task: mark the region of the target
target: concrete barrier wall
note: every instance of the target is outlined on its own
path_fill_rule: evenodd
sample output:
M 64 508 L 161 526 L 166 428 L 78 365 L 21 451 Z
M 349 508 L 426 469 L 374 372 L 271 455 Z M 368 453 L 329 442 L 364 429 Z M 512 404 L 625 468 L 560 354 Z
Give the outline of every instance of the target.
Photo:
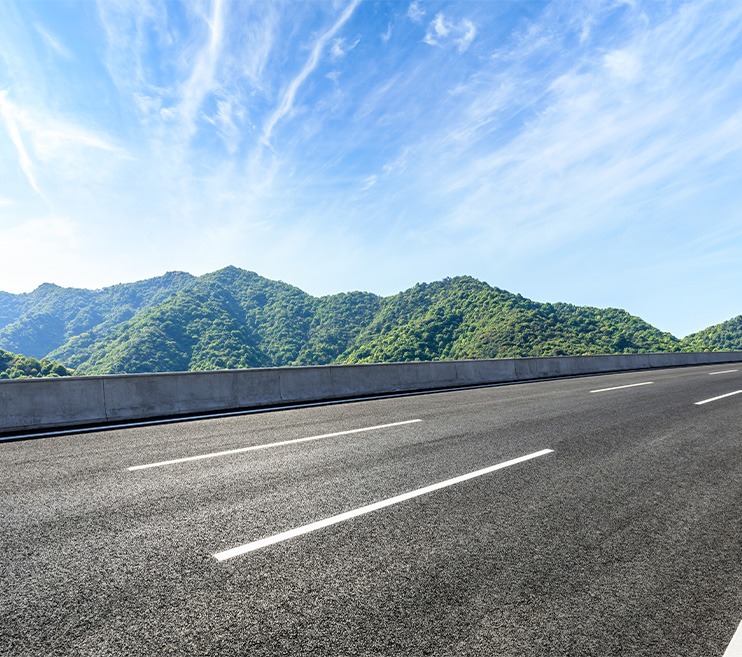
M 428 362 L 261 369 L 13 380 L 0 380 L 0 434 L 10 435 L 19 432 L 181 416 L 185 415 L 389 394 L 580 375 L 704 364 L 742 362 L 742 351 L 712 353 L 666 353 Z

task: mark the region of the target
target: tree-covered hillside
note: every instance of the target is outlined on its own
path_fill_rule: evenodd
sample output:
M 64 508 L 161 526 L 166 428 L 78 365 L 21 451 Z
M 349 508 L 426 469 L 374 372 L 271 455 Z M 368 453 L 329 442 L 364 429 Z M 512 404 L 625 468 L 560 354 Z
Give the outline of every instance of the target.
M 39 358 L 45 356 L 71 338 L 94 328 L 101 337 L 111 328 L 130 318 L 143 309 L 160 303 L 194 279 L 192 275 L 181 272 L 170 272 L 163 276 L 134 283 L 117 285 L 99 290 L 64 288 L 48 283 L 43 284 L 31 293 L 15 295 L 0 292 L 0 346 L 11 351 Z
M 39 360 L 35 358 L 12 353 L 0 348 L 0 379 L 10 379 L 36 377 L 50 377 L 71 376 L 73 372 L 59 363 L 45 359 Z
M 103 334 L 93 330 L 73 338 L 52 353 L 54 357 L 87 374 L 124 372 L 171 371 L 329 363 L 337 357 L 371 317 L 378 304 L 378 297 L 364 293 L 343 294 L 317 299 L 292 286 L 263 278 L 252 272 L 230 267 L 201 277 L 156 306 L 144 309 L 134 317 Z
M 682 342 L 684 350 L 689 351 L 731 351 L 742 350 L 742 315 L 741 315 L 727 321 L 707 328 L 703 330 L 685 337 Z
M 229 267 L 197 278 L 177 271 L 155 279 L 93 291 L 66 289 L 47 284 L 26 295 L 0 294 L 0 347 L 51 358 L 83 374 L 193 370 L 318 364 L 669 351 L 740 348 L 740 318 L 680 341 L 620 309 L 584 307 L 563 303 L 539 303 L 466 276 L 418 285 L 387 298 L 359 291 L 317 298 L 283 282 L 266 279 L 253 272 Z
M 680 345 L 676 338 L 621 310 L 581 307 L 565 304 L 539 303 L 490 286 L 471 277 L 459 277 L 429 284 L 420 284 L 411 289 L 382 301 L 381 310 L 368 327 L 361 332 L 357 341 L 342 357 L 343 362 L 370 362 L 559 355 L 661 351 L 680 351 Z

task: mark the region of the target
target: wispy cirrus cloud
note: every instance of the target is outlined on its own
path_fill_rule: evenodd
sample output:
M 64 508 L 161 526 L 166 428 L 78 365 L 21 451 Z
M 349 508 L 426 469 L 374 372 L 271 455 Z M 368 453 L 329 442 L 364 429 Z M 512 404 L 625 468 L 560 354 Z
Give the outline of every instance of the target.
M 70 49 L 62 43 L 58 37 L 54 35 L 42 25 L 38 23 L 34 23 L 34 28 L 41 37 L 43 41 L 50 49 L 63 58 L 69 60 L 73 59 L 73 55 Z
M 47 114 L 39 114 L 20 107 L 10 99 L 6 89 L 0 92 L 0 113 L 10 138 L 17 151 L 19 166 L 33 190 L 44 200 L 48 200 L 39 181 L 39 171 L 46 171 L 50 178 L 65 177 L 69 172 L 71 167 L 77 168 L 88 157 L 86 151 L 103 151 L 121 158 L 129 157 L 125 150 L 115 144 L 104 135 L 92 132 L 75 124 L 58 119 Z
M 334 39 L 330 52 L 332 59 L 336 60 L 344 57 L 360 43 L 360 37 L 356 37 L 356 39 L 349 43 L 343 38 L 338 38 Z
M 45 198 L 36 178 L 34 165 L 24 142 L 19 125 L 19 118 L 17 108 L 7 99 L 7 91 L 4 90 L 0 92 L 0 115 L 4 120 L 6 129 L 11 140 L 16 149 L 18 156 L 19 166 L 29 184 L 40 197 Z
M 320 60 L 321 55 L 327 44 L 348 21 L 359 4 L 361 0 L 351 0 L 334 24 L 316 40 L 309 57 L 300 72 L 291 80 L 283 94 L 280 104 L 267 119 L 264 125 L 261 142 L 269 147 L 275 126 L 283 119 L 290 114 L 293 109 L 297 92 L 301 86 L 316 68 Z
M 208 40 L 195 56 L 195 64 L 188 79 L 182 86 L 179 92 L 180 98 L 178 113 L 183 123 L 188 137 L 192 136 L 195 130 L 195 122 L 198 114 L 207 95 L 215 90 L 217 66 L 224 40 L 225 16 L 225 0 L 213 0 L 211 14 L 206 21 L 208 28 Z
M 414 22 L 418 23 L 422 21 L 427 12 L 422 8 L 419 2 L 413 0 L 408 7 L 407 12 L 407 17 Z
M 0 107 L 5 118 L 10 120 L 29 137 L 33 145 L 34 153 L 42 160 L 48 160 L 61 156 L 66 149 L 78 147 L 96 149 L 125 156 L 125 150 L 116 144 L 107 136 L 45 113 L 41 114 L 22 108 L 10 100 L 8 91 L 0 91 Z
M 96 0 L 98 19 L 105 35 L 106 49 L 104 64 L 112 81 L 125 97 L 138 93 L 148 96 L 160 97 L 168 92 L 169 80 L 157 79 L 157 75 L 150 63 L 149 58 L 158 47 L 169 51 L 173 42 L 168 29 L 168 14 L 165 6 L 148 0 L 124 0 L 112 3 L 105 0 Z
M 443 13 L 438 13 L 430 23 L 427 30 L 423 41 L 429 45 L 443 47 L 451 43 L 455 45 L 460 52 L 464 52 L 470 46 L 476 35 L 476 28 L 473 22 L 466 18 L 456 21 L 446 18 Z

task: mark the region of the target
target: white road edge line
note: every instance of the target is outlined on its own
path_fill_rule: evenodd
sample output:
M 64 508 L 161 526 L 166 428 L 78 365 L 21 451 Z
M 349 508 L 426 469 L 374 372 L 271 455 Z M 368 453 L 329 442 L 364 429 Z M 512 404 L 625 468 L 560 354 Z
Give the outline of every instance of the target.
M 134 471 L 211 458 L 240 453 L 265 449 L 334 437 L 359 433 L 422 422 L 421 418 L 412 420 L 404 421 L 368 427 L 331 433 L 308 437 L 251 446 L 175 459 L 141 465 L 127 467 L 129 471 Z
M 622 389 L 635 387 L 639 386 L 650 385 L 655 382 L 646 382 L 624 385 L 620 386 L 601 389 L 591 390 L 590 393 L 597 393 Z
M 293 538 L 396 504 L 447 487 L 532 459 L 551 453 L 553 449 L 545 449 L 444 481 L 399 495 L 318 521 L 262 539 L 241 545 L 234 548 L 213 554 L 218 561 L 223 561 Z
M 742 623 L 741 621 L 734 635 L 723 656 L 724 657 L 738 657 L 742 656 Z
M 695 402 L 695 405 L 702 405 L 722 399 L 736 395 L 742 393 L 742 390 L 738 390 L 732 392 L 715 397 L 697 402 Z
M 738 372 L 738 369 L 729 369 L 731 370 L 718 371 L 709 373 L 709 375 L 715 375 Z

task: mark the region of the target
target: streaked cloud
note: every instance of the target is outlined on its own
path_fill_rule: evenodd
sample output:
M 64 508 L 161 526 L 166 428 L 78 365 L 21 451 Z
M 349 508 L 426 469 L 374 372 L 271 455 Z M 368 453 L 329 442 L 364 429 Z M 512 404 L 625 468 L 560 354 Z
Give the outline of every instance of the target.
M 338 38 L 334 39 L 330 52 L 332 58 L 336 60 L 343 57 L 357 46 L 360 41 L 360 37 L 356 37 L 352 42 L 347 42 L 345 38 Z
M 17 151 L 19 166 L 29 184 L 37 194 L 43 198 L 44 195 L 36 179 L 34 166 L 21 133 L 19 125 L 19 113 L 16 107 L 7 99 L 7 91 L 0 91 L 0 115 L 3 119 L 6 129 L 11 140 Z
M 195 63 L 190 75 L 179 91 L 179 97 L 178 113 L 185 127 L 188 137 L 192 136 L 195 130 L 195 122 L 207 95 L 215 90 L 216 83 L 215 76 L 219 57 L 221 53 L 224 37 L 225 15 L 225 0 L 213 0 L 211 13 L 209 17 L 204 19 L 208 26 L 208 40 L 195 55 Z
M 604 57 L 604 64 L 609 73 L 616 78 L 629 82 L 636 80 L 641 72 L 641 63 L 636 54 L 625 50 L 617 50 L 607 53 Z
M 69 60 L 73 59 L 73 53 L 61 42 L 59 38 L 53 35 L 39 23 L 34 23 L 34 28 L 41 37 L 44 43 L 53 51 L 58 55 Z
M 420 3 L 416 1 L 412 1 L 408 7 L 407 12 L 407 16 L 414 22 L 418 23 L 422 21 L 426 14 L 426 11 L 422 8 Z
M 476 35 L 476 28 L 471 20 L 464 18 L 457 22 L 446 18 L 443 13 L 438 13 L 429 25 L 423 41 L 429 45 L 442 47 L 450 43 L 454 44 L 458 48 L 459 52 L 464 52 L 470 45 Z
M 361 191 L 366 191 L 370 189 L 375 186 L 378 181 L 378 176 L 375 174 L 373 174 L 368 176 L 362 181 L 361 186 Z
M 262 141 L 265 145 L 269 145 L 276 125 L 292 111 L 296 95 L 300 87 L 317 67 L 321 55 L 327 44 L 349 19 L 360 3 L 360 0 L 351 0 L 334 24 L 316 40 L 309 56 L 300 72 L 290 82 L 283 94 L 280 104 L 268 118 L 263 129 Z

